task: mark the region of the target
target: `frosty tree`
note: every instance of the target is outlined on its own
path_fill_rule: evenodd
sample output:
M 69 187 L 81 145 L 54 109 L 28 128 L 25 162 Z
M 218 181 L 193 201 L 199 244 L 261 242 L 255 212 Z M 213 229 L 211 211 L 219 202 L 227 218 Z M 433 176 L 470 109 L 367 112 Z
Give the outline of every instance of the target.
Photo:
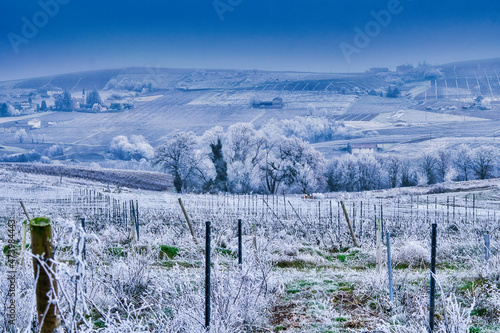
M 23 143 L 28 136 L 26 130 L 24 129 L 19 129 L 15 134 L 15 139 L 19 141 L 21 143 Z
M 230 190 L 236 192 L 250 192 L 254 189 L 259 186 L 260 182 L 258 178 L 258 165 L 263 157 L 263 148 L 266 143 L 266 138 L 259 132 L 254 129 L 252 124 L 248 123 L 238 123 L 229 127 L 226 136 L 225 144 L 223 144 L 222 151 L 228 167 L 228 180 L 230 184 Z
M 88 107 L 94 107 L 95 104 L 102 105 L 102 102 L 101 97 L 97 90 L 91 90 L 87 95 L 86 99 L 86 103 Z
M 461 145 L 458 150 L 453 161 L 456 168 L 458 172 L 458 179 L 467 181 L 470 177 L 470 174 L 472 170 L 472 154 L 470 148 L 466 145 Z
M 497 152 L 491 147 L 482 146 L 474 150 L 473 158 L 472 163 L 472 168 L 477 178 L 482 179 L 487 179 L 492 177 L 497 157 Z
M 58 110 L 68 111 L 73 109 L 73 103 L 71 94 L 69 91 L 65 90 L 62 94 L 58 94 L 54 96 L 55 98 L 55 108 Z
M 433 184 L 437 183 L 437 175 L 438 159 L 436 155 L 433 151 L 429 151 L 422 154 L 419 165 L 420 171 L 422 175 L 425 179 L 427 184 Z
M 196 135 L 192 132 L 181 132 L 174 135 L 172 139 L 166 141 L 157 147 L 153 161 L 153 165 L 158 165 L 164 170 L 172 175 L 174 179 L 173 181 L 176 191 L 180 193 L 186 186 L 187 180 L 195 174 L 199 165 L 199 159 L 196 154 L 197 144 Z
M 281 136 L 269 141 L 265 150 L 265 157 L 262 161 L 260 168 L 262 173 L 262 180 L 265 188 L 268 193 L 274 194 L 278 193 L 282 184 L 286 186 L 286 189 L 290 192 L 298 192 L 305 193 L 315 191 L 321 181 L 321 174 L 323 170 L 324 162 L 322 155 L 315 150 L 308 144 L 302 140 L 297 138 L 288 138 Z
M 42 100 L 40 108 L 40 111 L 44 111 L 48 110 L 47 104 L 45 100 Z
M 2 103 L 1 105 L 0 103 L 0 116 L 7 116 L 7 105 L 6 103 Z
M 125 136 L 120 135 L 115 137 L 110 144 L 109 148 L 109 152 L 116 158 L 122 160 L 140 160 L 144 158 L 148 160 L 154 158 L 154 150 L 152 147 L 143 136 L 133 135 L 129 138 Z

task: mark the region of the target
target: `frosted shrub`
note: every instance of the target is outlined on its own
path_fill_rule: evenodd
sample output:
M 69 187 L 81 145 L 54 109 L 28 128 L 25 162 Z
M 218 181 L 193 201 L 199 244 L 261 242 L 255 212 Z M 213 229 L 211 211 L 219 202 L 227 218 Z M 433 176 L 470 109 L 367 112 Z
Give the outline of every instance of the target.
M 415 241 L 411 241 L 406 243 L 401 246 L 394 249 L 393 254 L 393 260 L 395 265 L 400 264 L 411 266 L 423 266 L 429 263 L 430 259 L 430 251 L 423 246 L 419 243 Z
M 153 148 L 149 144 L 142 136 L 133 135 L 129 138 L 125 136 L 116 136 L 112 141 L 109 146 L 109 151 L 115 158 L 123 160 L 130 160 L 132 159 L 139 160 L 143 158 L 149 159 L 153 158 L 154 152 Z
M 474 307 L 474 303 L 470 308 L 462 308 L 454 295 L 448 295 L 443 299 L 444 315 L 443 322 L 439 332 L 452 333 L 464 333 L 468 332 L 472 322 L 470 317 L 471 312 Z

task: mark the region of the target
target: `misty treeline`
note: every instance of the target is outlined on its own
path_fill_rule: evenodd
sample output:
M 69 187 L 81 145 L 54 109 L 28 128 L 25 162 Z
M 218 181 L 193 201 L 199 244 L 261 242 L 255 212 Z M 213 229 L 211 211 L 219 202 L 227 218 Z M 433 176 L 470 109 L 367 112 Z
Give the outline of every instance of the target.
M 348 154 L 328 161 L 305 140 L 294 135 L 288 136 L 276 122 L 269 122 L 258 131 L 249 123 L 238 123 L 230 126 L 225 133 L 221 127 L 214 127 L 198 137 L 192 132 L 178 132 L 156 148 L 152 163 L 173 176 L 176 191 L 282 194 L 280 193 L 305 193 L 335 191 L 359 191 L 439 183 L 445 181 L 485 179 L 497 176 L 498 163 L 496 150 L 491 147 L 483 146 L 473 149 L 464 144 L 452 152 L 442 149 L 430 149 L 411 159 L 392 154 L 368 153 L 354 155 Z
M 331 160 L 327 165 L 325 174 L 323 175 L 327 191 L 360 191 L 435 184 L 444 182 L 494 178 L 498 175 L 498 153 L 495 148 L 487 146 L 481 146 L 473 149 L 463 143 L 457 150 L 437 149 L 428 149 L 420 153 L 416 153 L 414 158 L 408 158 L 392 154 L 372 154 L 368 153 L 356 155 L 345 155 L 339 158 Z

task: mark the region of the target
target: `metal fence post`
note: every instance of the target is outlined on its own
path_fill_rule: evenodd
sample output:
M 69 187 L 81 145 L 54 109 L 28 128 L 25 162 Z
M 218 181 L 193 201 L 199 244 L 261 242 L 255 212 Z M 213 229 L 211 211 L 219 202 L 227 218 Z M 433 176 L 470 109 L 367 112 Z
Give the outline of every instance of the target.
M 430 296 L 429 319 L 429 333 L 434 333 L 434 324 L 435 302 L 435 288 L 436 258 L 437 234 L 437 224 L 433 222 L 432 226 L 431 247 L 431 268 L 430 291 Z
M 211 222 L 207 220 L 206 225 L 206 249 L 205 253 L 206 257 L 205 268 L 205 328 L 207 332 L 210 331 L 210 301 L 211 294 L 210 289 L 211 285 L 210 281 L 211 269 Z
M 238 221 L 238 262 L 241 269 L 242 261 L 242 221 L 240 218 Z
M 85 262 L 86 259 L 86 239 L 84 238 L 83 242 L 82 257 Z M 84 232 L 86 232 L 85 222 L 85 218 L 81 218 L 81 225 Z

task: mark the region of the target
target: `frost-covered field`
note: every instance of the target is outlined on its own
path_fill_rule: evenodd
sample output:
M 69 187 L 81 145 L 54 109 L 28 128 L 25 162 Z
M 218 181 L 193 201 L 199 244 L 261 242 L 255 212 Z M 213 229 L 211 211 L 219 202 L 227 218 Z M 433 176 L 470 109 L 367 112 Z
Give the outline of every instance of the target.
M 4 171 L 0 176 L 0 229 L 0 247 L 7 245 L 6 219 L 15 218 L 19 239 L 23 214 L 18 200 L 23 200 L 32 216 L 48 216 L 53 224 L 59 294 L 56 300 L 61 312 L 62 324 L 68 331 L 89 332 L 204 332 L 204 249 L 205 221 L 212 222 L 212 303 L 211 332 L 363 332 L 367 331 L 400 332 L 427 332 L 429 295 L 430 225 L 435 222 L 438 226 L 436 323 L 438 332 L 495 332 L 499 330 L 500 303 L 499 208 L 499 181 L 477 181 L 434 186 L 348 194 L 338 193 L 305 200 L 299 196 L 213 195 L 181 195 L 199 243 L 195 245 L 177 201 L 179 196 L 172 193 L 110 188 L 98 183 Z M 32 263 L 28 259 L 23 265 L 16 263 L 16 327 L 18 331 L 30 332 L 36 320 Z M 394 303 L 389 301 L 386 247 L 382 244 L 382 266 L 376 264 L 375 219 L 381 219 L 384 231 L 391 233 L 394 285 Z M 237 264 L 237 219 L 243 220 L 243 267 Z M 4 253 L 0 261 L 0 298 L 5 301 L 8 284 Z M 345 202 L 359 246 L 353 246 L 345 218 L 339 205 L 340 199 Z M 139 236 L 138 240 L 130 208 L 131 199 L 139 206 Z M 485 263 L 484 233 L 490 234 L 491 257 Z M 0 305 L 0 331 L 7 331 L 4 301 Z M 81 229 L 80 218 L 85 218 L 86 230 Z M 85 259 L 83 253 L 83 239 L 87 245 Z

